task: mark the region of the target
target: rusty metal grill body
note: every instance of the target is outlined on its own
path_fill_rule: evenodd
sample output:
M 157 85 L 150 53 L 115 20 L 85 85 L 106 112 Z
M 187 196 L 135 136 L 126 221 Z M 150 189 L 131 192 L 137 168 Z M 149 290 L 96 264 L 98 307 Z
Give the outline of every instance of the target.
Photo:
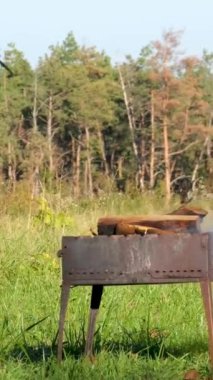
M 91 355 L 96 316 L 100 305 L 103 288 L 104 285 L 150 284 L 200 282 L 206 315 L 208 324 L 209 340 L 209 349 L 211 361 L 213 362 L 213 315 L 211 285 L 210 283 L 213 279 L 213 233 L 207 233 L 203 234 L 199 233 L 194 234 L 184 233 L 164 236 L 151 235 L 141 236 L 137 235 L 127 236 L 68 237 L 63 237 L 62 242 L 62 249 L 60 252 L 62 259 L 62 283 L 61 306 L 59 328 L 58 353 L 58 359 L 61 360 L 62 356 L 62 346 L 65 315 L 69 296 L 70 286 L 75 285 L 93 285 L 91 304 L 91 309 L 86 346 L 86 353 Z
M 101 284 L 105 285 L 138 284 L 153 284 L 160 283 L 197 281 L 200 279 L 208 276 L 210 259 L 209 254 L 209 238 L 208 234 L 178 234 L 167 236 L 148 235 L 143 237 L 139 235 L 123 236 L 113 236 L 109 237 L 105 236 L 89 237 L 64 237 L 62 243 L 62 274 L 63 282 L 72 285 L 88 285 Z

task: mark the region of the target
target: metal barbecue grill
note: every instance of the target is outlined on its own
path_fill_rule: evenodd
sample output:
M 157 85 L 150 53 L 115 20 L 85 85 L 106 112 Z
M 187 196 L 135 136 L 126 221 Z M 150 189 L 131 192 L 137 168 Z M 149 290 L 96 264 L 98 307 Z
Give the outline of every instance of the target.
M 165 235 L 147 235 L 141 236 L 136 234 L 127 236 L 113 235 L 113 223 L 109 222 L 109 224 L 100 222 L 98 226 L 98 233 L 103 236 L 89 237 L 63 237 L 60 255 L 62 259 L 62 279 L 61 302 L 58 343 L 58 360 L 62 360 L 63 336 L 64 324 L 70 289 L 74 285 L 92 285 L 92 291 L 89 322 L 85 351 L 86 355 L 92 355 L 92 349 L 96 318 L 100 304 L 104 286 L 113 285 L 136 284 L 164 284 L 175 283 L 200 282 L 201 289 L 208 326 L 209 340 L 209 353 L 211 362 L 213 365 L 213 315 L 211 282 L 213 278 L 213 233 L 176 233 Z M 190 223 L 182 229 L 191 230 L 193 222 L 197 232 L 199 218 L 190 217 Z M 169 228 L 169 223 L 165 223 L 165 229 Z M 179 220 L 177 216 L 175 220 Z

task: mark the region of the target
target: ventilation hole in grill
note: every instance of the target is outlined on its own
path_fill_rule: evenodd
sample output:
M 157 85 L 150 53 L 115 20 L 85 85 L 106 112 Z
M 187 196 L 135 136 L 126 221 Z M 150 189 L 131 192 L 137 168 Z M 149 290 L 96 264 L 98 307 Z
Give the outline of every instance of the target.
M 161 270 L 163 271 L 156 270 L 155 273 L 165 273 L 163 274 L 170 273 L 181 273 L 182 272 L 186 273 L 189 271 L 186 270 L 182 270 L 184 271 L 179 270 L 173 271 L 175 270 L 171 270 L 165 271 L 167 270 Z M 191 270 L 191 272 L 194 272 L 194 270 Z M 201 272 L 201 270 L 197 271 L 200 272 Z
M 87 271 L 79 272 L 80 271 L 73 272 L 69 272 L 69 275 L 86 275 L 88 274 L 93 275 L 97 275 L 104 274 L 108 273 L 112 275 L 116 274 L 121 276 L 122 274 L 123 276 L 123 272 L 117 272 L 105 270 L 104 272 L 96 271 L 98 272 L 85 272 Z M 176 273 L 202 273 L 202 270 L 200 269 L 196 270 L 192 269 L 190 270 L 167 270 L 169 271 L 164 270 L 160 271 L 161 270 L 157 270 L 153 271 L 157 274 L 161 274 Z M 152 273 L 150 272 L 146 273 L 149 275 Z

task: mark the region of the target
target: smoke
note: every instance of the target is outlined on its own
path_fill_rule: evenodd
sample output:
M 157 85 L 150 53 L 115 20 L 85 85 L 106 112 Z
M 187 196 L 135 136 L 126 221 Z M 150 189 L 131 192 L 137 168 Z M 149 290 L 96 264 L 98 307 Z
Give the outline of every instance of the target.
M 201 224 L 201 231 L 204 232 L 213 232 L 213 211 L 209 211 L 206 217 L 204 218 L 202 223 Z

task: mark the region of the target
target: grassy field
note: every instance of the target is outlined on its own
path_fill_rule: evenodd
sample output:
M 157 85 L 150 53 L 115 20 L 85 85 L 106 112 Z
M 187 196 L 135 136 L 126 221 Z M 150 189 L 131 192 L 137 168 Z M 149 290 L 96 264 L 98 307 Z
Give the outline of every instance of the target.
M 95 202 L 83 201 L 78 204 L 64 199 L 63 204 L 56 199 L 52 199 L 52 206 L 44 208 L 37 218 L 32 215 L 36 212 L 29 207 L 29 213 L 17 210 L 13 214 L 10 209 L 1 215 L 0 238 L 0 298 L 1 302 L 0 325 L 0 380 L 49 379 L 112 379 L 175 380 L 182 379 L 187 370 L 194 368 L 200 373 L 201 379 L 210 378 L 208 363 L 207 333 L 200 292 L 198 285 L 129 286 L 106 288 L 98 320 L 95 341 L 96 359 L 92 362 L 82 356 L 88 317 L 91 288 L 87 287 L 77 287 L 72 290 L 66 324 L 64 349 L 65 359 L 61 365 L 57 364 L 55 356 L 56 348 L 56 339 L 59 309 L 60 283 L 60 262 L 56 255 L 59 248 L 62 234 L 79 235 L 87 235 L 91 226 L 94 230 L 99 216 L 109 214 L 129 214 L 150 213 L 166 211 L 177 206 L 160 206 L 160 202 L 147 199 L 118 196 L 112 197 L 103 197 Z M 213 210 L 213 204 L 198 203 Z M 212 213 L 205 226 L 213 224 Z M 62 227 L 56 222 L 63 219 Z M 54 209 L 51 217 L 47 214 Z

